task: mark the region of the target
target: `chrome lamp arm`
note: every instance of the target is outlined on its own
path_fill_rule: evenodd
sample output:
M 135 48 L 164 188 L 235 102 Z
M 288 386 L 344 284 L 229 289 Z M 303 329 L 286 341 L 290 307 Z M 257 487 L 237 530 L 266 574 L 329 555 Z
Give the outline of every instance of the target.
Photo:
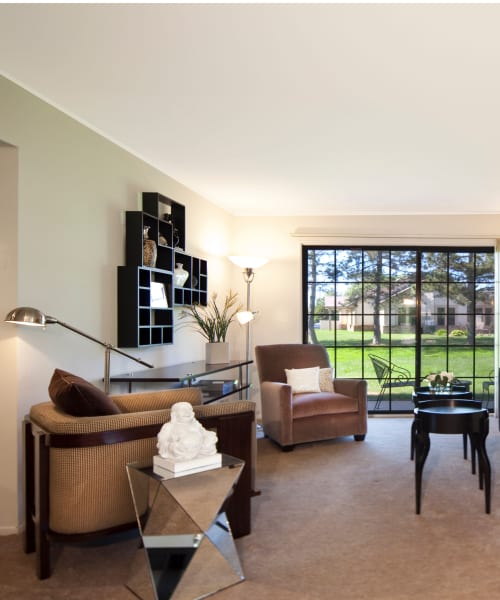
M 104 386 L 105 393 L 109 393 L 110 381 L 110 355 L 112 351 L 122 355 L 136 362 L 149 368 L 155 368 L 153 365 L 139 358 L 133 356 L 121 350 L 109 343 L 100 340 L 92 336 L 73 326 L 61 321 L 54 317 L 45 314 L 39 310 L 31 307 L 19 307 L 10 311 L 5 318 L 5 322 L 33 326 L 38 326 L 43 327 L 48 324 L 57 324 L 104 347 L 105 351 Z

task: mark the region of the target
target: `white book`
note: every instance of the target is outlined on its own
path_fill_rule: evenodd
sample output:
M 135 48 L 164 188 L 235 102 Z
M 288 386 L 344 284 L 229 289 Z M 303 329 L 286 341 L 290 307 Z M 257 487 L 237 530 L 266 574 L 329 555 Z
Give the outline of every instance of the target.
M 196 471 L 197 469 L 201 470 L 207 468 L 211 468 L 220 467 L 222 463 L 222 453 L 217 453 L 210 456 L 204 456 L 188 460 L 179 461 L 174 459 L 166 458 L 156 455 L 153 458 L 153 471 L 158 474 L 162 475 L 161 471 L 164 470 L 173 473 L 179 473 L 187 471 Z

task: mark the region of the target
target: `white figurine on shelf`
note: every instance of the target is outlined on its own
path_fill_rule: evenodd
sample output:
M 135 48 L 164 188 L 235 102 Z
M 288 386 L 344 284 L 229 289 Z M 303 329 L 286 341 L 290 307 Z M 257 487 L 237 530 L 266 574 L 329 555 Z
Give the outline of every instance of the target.
M 163 425 L 159 433 L 157 446 L 160 457 L 177 461 L 186 461 L 201 457 L 215 456 L 216 452 L 217 435 L 213 432 L 205 429 L 196 419 L 192 405 L 187 402 L 178 402 L 171 407 L 171 420 Z

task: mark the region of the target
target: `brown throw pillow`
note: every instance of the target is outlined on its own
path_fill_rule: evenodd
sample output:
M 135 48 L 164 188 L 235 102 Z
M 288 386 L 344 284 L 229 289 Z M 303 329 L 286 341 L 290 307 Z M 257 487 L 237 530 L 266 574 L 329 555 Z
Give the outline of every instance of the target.
M 89 416 L 97 416 L 117 414 L 122 413 L 116 405 L 103 391 L 82 378 L 60 369 L 55 369 L 48 388 L 50 398 L 57 407 L 66 413 L 76 417 Z

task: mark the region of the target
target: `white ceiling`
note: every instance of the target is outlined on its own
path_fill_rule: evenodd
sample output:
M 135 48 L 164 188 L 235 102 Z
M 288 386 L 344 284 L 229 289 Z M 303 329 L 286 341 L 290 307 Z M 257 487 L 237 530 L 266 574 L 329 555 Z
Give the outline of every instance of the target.
M 500 4 L 233 4 L 107 4 L 1 4 L 0 9 L 0 72 L 232 213 L 240 215 L 319 215 L 389 213 L 499 213 L 500 205 Z

